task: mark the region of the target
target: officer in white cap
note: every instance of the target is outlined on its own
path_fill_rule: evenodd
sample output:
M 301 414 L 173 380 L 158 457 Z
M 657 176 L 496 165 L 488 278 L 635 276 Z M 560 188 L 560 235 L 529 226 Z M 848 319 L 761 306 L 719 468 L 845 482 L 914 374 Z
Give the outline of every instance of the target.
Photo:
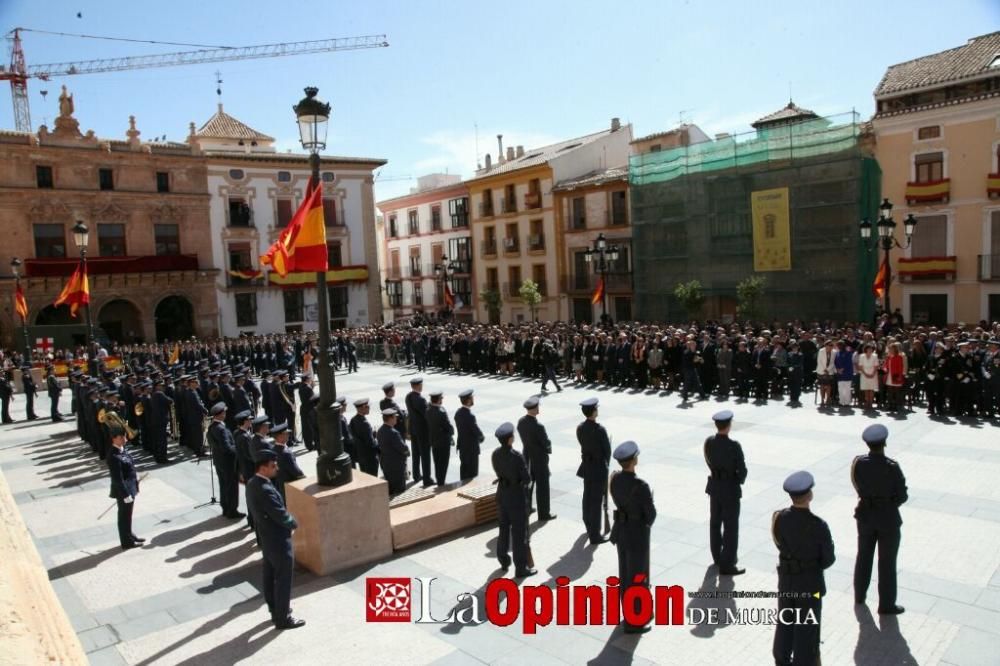
M 484 440 L 484 436 L 479 427 L 476 418 L 470 409 L 474 404 L 474 391 L 470 388 L 462 391 L 458 394 L 461 404 L 454 414 L 454 421 L 457 434 L 457 445 L 460 461 L 460 479 L 465 480 L 474 478 L 478 476 L 480 445 Z
M 618 445 L 612 455 L 622 468 L 612 475 L 609 484 L 611 497 L 615 503 L 614 522 L 609 539 L 617 548 L 621 595 L 630 587 L 639 585 L 649 587 L 650 561 L 650 531 L 656 515 L 651 489 L 647 483 L 637 477 L 635 472 L 639 454 L 639 446 L 633 441 L 629 440 Z M 650 630 L 650 625 L 633 625 L 626 622 L 624 633 L 644 633 Z M 641 604 L 635 603 L 634 611 L 639 613 Z M 637 575 L 643 577 L 642 582 L 636 582 Z
M 741 486 L 746 480 L 747 470 L 742 449 L 738 442 L 728 438 L 734 416 L 731 410 L 723 410 L 714 414 L 712 418 L 717 430 L 716 434 L 706 439 L 703 446 L 704 459 L 710 471 L 705 491 L 710 497 L 710 549 L 713 561 L 718 566 L 720 575 L 741 575 L 746 570 L 737 566 L 739 520 L 742 491 Z
M 382 410 L 383 424 L 377 432 L 377 438 L 380 454 L 380 464 L 385 479 L 388 485 L 388 491 L 391 496 L 400 493 L 405 489 L 406 475 L 406 458 L 411 454 L 395 425 L 398 414 L 396 409 L 389 407 Z
M 872 424 L 863 431 L 862 438 L 869 448 L 869 454 L 855 457 L 851 469 L 851 479 L 859 498 L 854 514 L 858 531 L 858 550 L 854 571 L 854 585 L 855 603 L 863 605 L 870 582 L 875 552 L 878 548 L 878 586 L 879 598 L 878 613 L 892 615 L 903 613 L 905 608 L 896 604 L 897 592 L 896 560 L 900 541 L 901 518 L 899 508 L 908 498 L 905 478 L 898 463 L 884 454 L 889 432 L 883 424 Z
M 581 462 L 576 475 L 584 480 L 582 503 L 584 524 L 591 544 L 597 545 L 608 541 L 607 533 L 610 529 L 607 513 L 607 495 L 609 466 L 611 455 L 610 439 L 604 427 L 597 423 L 599 398 L 594 397 L 583 400 L 580 404 L 585 420 L 578 425 L 576 435 L 581 448 Z M 605 529 L 602 529 L 601 512 L 602 502 L 605 510 Z
M 443 487 L 446 482 L 447 471 L 450 459 L 450 451 L 454 443 L 454 428 L 442 404 L 443 393 L 440 389 L 429 392 L 430 402 L 427 408 L 426 417 L 428 432 L 428 440 L 433 458 L 435 479 L 438 487 Z
M 791 496 L 792 506 L 774 513 L 772 519 L 772 537 L 779 551 L 778 578 L 778 593 L 798 593 L 779 596 L 778 603 L 779 614 L 787 608 L 799 613 L 799 623 L 777 623 L 772 653 L 776 664 L 815 664 L 819 662 L 820 629 L 822 598 L 826 591 L 823 571 L 831 566 L 835 560 L 834 547 L 830 530 L 826 522 L 810 511 L 814 478 L 808 471 L 798 471 L 786 478 L 782 488 Z
M 397 413 L 397 421 L 395 426 L 403 439 L 407 439 L 406 422 L 407 413 L 398 405 L 394 399 L 395 395 L 395 384 L 392 382 L 388 382 L 381 386 L 385 397 L 379 402 L 379 410 L 394 409 Z
M 357 456 L 359 469 L 363 472 L 377 477 L 379 465 L 378 458 L 378 447 L 374 432 L 367 418 L 370 411 L 369 398 L 361 398 L 354 401 L 356 412 L 350 421 L 349 426 L 354 444 L 355 452 Z
M 496 499 L 499 517 L 499 534 L 497 544 L 497 555 L 502 568 L 507 569 L 511 562 L 509 551 L 513 550 L 513 560 L 515 567 L 515 577 L 525 577 L 537 573 L 530 554 L 528 527 L 527 493 L 530 480 L 526 462 L 522 454 L 513 448 L 514 436 L 514 425 L 506 421 L 496 429 L 495 435 L 501 445 L 493 451 L 491 461 L 498 483 Z
M 220 488 L 219 502 L 224 517 L 232 519 L 242 518 L 246 515 L 238 510 L 239 498 L 239 486 L 237 472 L 237 453 L 233 434 L 226 426 L 227 407 L 225 403 L 220 401 L 211 407 L 212 422 L 209 426 L 206 437 L 209 444 L 213 463 L 217 474 Z

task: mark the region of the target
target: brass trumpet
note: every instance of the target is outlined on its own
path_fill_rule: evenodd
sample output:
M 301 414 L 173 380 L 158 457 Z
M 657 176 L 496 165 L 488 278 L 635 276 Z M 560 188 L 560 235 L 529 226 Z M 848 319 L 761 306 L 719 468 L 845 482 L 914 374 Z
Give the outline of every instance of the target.
M 115 411 L 102 409 L 98 414 L 98 420 L 102 423 L 109 426 L 115 426 L 122 429 L 126 434 L 126 438 L 130 440 L 136 438 L 137 432 L 131 428 L 119 414 Z
M 142 416 L 144 412 L 144 408 L 143 404 L 140 402 L 134 406 L 134 414 L 141 417 Z

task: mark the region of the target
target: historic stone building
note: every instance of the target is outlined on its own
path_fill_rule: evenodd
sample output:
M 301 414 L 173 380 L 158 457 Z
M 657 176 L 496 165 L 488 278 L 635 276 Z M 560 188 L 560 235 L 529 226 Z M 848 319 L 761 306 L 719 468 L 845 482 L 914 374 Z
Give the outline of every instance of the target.
M 77 263 L 79 255 L 71 229 L 78 220 L 89 226 L 88 259 L 93 323 L 115 340 L 125 342 L 176 339 L 193 335 L 210 337 L 219 333 L 214 281 L 217 272 L 206 237 L 209 226 L 209 201 L 205 160 L 184 143 L 142 141 L 134 117 L 129 117 L 124 140 L 101 139 L 91 131 L 83 134 L 73 113 L 73 100 L 64 87 L 54 131 L 42 125 L 35 134 L 0 131 L 0 226 L 5 240 L 0 247 L 0 262 L 6 275 L 13 257 L 23 260 L 22 279 L 30 312 L 28 325 L 85 323 L 83 312 L 71 320 L 68 307 L 51 307 Z M 4 292 L 6 297 L 0 318 L 0 337 L 5 345 L 12 344 L 18 322 L 10 298 L 15 282 L 7 277 Z

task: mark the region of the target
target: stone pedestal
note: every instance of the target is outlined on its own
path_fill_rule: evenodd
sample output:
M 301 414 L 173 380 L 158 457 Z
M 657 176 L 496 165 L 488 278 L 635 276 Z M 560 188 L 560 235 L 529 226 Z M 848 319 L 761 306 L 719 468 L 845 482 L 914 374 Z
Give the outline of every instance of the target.
M 308 477 L 285 485 L 288 511 L 295 517 L 299 527 L 293 534 L 293 547 L 296 561 L 317 575 L 327 575 L 334 572 L 390 556 L 393 551 L 392 532 L 390 522 L 388 489 L 385 481 L 355 470 L 351 483 L 335 488 L 317 485 L 315 477 Z

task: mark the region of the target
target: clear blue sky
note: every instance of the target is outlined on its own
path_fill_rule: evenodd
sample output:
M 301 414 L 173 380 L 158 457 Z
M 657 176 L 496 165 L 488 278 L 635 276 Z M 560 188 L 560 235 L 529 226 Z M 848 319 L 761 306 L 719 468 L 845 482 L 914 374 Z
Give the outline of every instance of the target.
M 335 109 L 327 148 L 333 154 L 388 158 L 375 194 L 380 199 L 404 193 L 415 182 L 391 179 L 445 170 L 469 177 L 476 163 L 475 125 L 479 128 L 479 155 L 496 152 L 496 133 L 503 132 L 505 145 L 532 146 L 605 128 L 613 115 L 633 124 L 636 136 L 669 129 L 682 117 L 711 133 L 747 131 L 749 122 L 786 104 L 790 86 L 795 102 L 825 115 L 856 109 L 866 118 L 873 110 L 872 91 L 888 65 L 963 44 L 968 38 L 1000 29 L 1000 3 L 996 0 L 876 0 L 831 2 L 747 0 L 704 1 L 508 0 L 499 3 L 383 0 L 295 2 L 208 0 L 153 3 L 131 0 L 0 0 L 0 28 L 5 33 L 15 26 L 98 35 L 233 46 L 386 33 L 390 48 L 83 76 L 28 84 L 34 126 L 55 119 L 59 86 L 65 82 L 75 96 L 77 119 L 100 136 L 124 138 L 128 115 L 134 114 L 144 138 L 184 139 L 189 122 L 203 123 L 216 110 L 215 69 L 222 71 L 225 110 L 259 130 L 278 138 L 281 148 L 297 148 L 292 105 L 301 98 L 304 85 L 316 85 Z M 23 42 L 28 65 L 172 51 L 183 48 L 26 34 Z M 0 91 L 0 128 L 13 128 L 10 92 Z

